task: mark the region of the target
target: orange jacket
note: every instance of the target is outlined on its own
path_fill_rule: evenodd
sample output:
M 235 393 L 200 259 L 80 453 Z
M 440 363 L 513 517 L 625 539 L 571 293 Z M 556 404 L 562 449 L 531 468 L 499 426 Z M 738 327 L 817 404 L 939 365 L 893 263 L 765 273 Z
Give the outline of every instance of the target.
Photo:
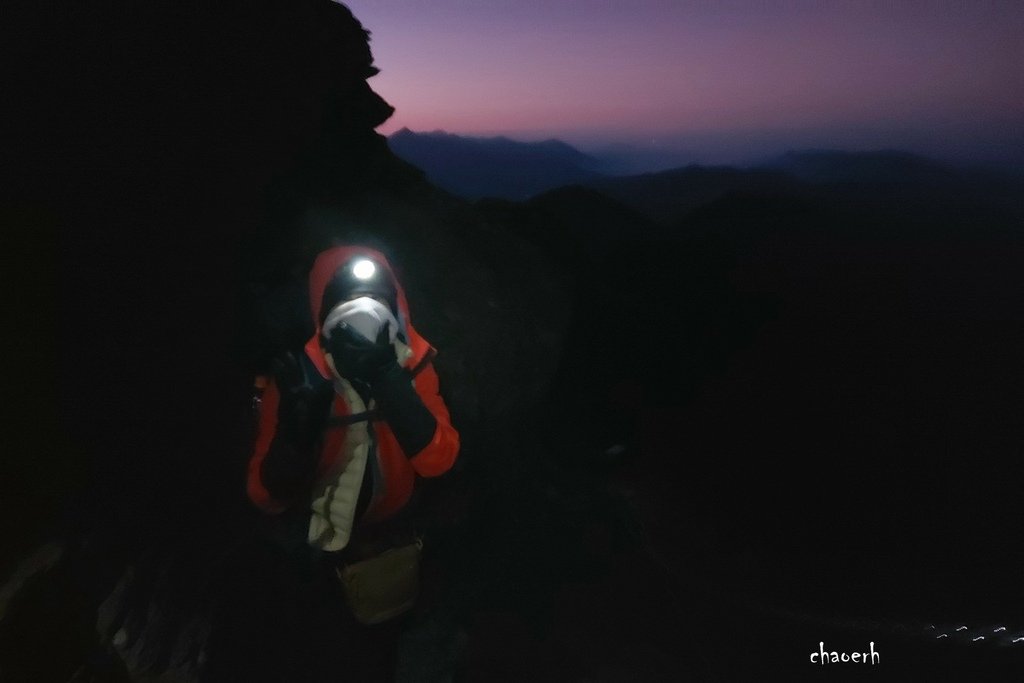
M 459 449 L 459 434 L 451 424 L 448 410 L 439 392 L 439 379 L 430 361 L 437 352 L 412 327 L 404 291 L 383 255 L 371 248 L 340 246 L 323 251 L 317 258 L 309 276 L 310 303 L 316 330 L 303 349 L 322 378 L 333 379 L 320 346 L 320 307 L 324 291 L 337 269 L 356 256 L 367 256 L 382 266 L 396 286 L 398 310 L 396 317 L 411 354 L 399 363 L 414 373 L 413 381 L 416 392 L 436 420 L 437 425 L 432 441 L 416 454 L 405 454 L 385 421 L 372 421 L 376 445 L 372 457 L 376 458 L 375 468 L 381 479 L 360 523 L 370 523 L 391 517 L 407 503 L 412 494 L 416 477 L 433 477 L 443 474 L 452 467 Z M 279 513 L 296 501 L 275 500 L 263 485 L 261 467 L 276 433 L 279 399 L 279 392 L 271 380 L 263 392 L 256 443 L 249 463 L 247 492 L 254 504 L 270 513 Z M 317 480 L 331 472 L 342 452 L 347 427 L 333 426 L 325 429 L 316 468 Z M 350 415 L 352 409 L 341 395 L 335 395 L 331 415 L 338 417 Z

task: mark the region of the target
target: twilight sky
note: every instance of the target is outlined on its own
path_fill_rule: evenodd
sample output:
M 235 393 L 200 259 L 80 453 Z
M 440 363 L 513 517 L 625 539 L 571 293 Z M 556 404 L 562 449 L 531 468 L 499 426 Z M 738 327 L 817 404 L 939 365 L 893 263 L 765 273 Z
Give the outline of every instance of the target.
M 560 137 L 588 151 L 615 151 L 665 165 L 682 162 L 744 163 L 791 148 L 828 147 L 851 149 L 905 148 L 945 158 L 1024 161 L 1024 2 L 1005 0 L 426 0 L 347 0 L 346 4 L 372 33 L 372 47 L 380 73 L 370 84 L 399 111 L 379 130 L 386 134 L 403 127 L 477 135 L 503 134 L 524 140 Z

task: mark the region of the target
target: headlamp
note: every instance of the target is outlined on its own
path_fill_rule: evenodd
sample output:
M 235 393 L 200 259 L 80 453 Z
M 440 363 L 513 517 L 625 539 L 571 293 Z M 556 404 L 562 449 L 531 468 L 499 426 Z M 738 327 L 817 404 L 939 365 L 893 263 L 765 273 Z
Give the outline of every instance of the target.
M 374 297 L 387 305 L 393 312 L 397 311 L 397 293 L 396 286 L 386 269 L 372 258 L 360 255 L 353 258 L 338 269 L 327 284 L 322 295 L 320 316 L 325 317 L 337 304 L 362 296 Z
M 376 267 L 374 263 L 367 259 L 360 259 L 353 264 L 352 269 L 353 274 L 356 279 L 362 281 L 366 281 L 372 279 L 376 272 Z

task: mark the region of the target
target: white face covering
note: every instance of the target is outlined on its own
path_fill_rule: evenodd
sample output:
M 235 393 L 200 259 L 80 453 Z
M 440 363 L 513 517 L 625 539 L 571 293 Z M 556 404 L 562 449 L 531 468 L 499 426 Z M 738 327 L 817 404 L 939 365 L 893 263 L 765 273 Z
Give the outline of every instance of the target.
M 329 339 L 333 329 L 342 322 L 370 341 L 375 341 L 384 324 L 389 323 L 389 341 L 394 344 L 399 326 L 397 320 L 386 305 L 369 297 L 362 297 L 343 302 L 334 307 L 327 316 L 322 326 L 324 336 Z

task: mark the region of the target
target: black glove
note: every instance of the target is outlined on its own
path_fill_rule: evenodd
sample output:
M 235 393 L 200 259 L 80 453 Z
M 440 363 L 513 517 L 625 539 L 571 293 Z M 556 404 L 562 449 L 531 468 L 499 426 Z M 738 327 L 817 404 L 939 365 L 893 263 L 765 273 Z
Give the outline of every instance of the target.
M 378 403 L 379 410 L 395 436 L 407 457 L 413 457 L 432 441 L 437 425 L 436 420 L 424 404 L 414 387 L 410 373 L 396 363 L 379 377 L 373 386 L 373 393 Z
M 333 328 L 327 346 L 339 374 L 352 382 L 354 388 L 367 400 L 369 395 L 373 396 L 384 419 L 388 423 L 407 456 L 412 457 L 431 441 L 436 429 L 436 421 L 415 391 L 410 373 L 399 365 L 389 334 L 389 323 L 385 323 L 374 342 L 368 340 L 349 326 L 343 323 Z
M 332 329 L 326 346 L 333 359 L 336 370 L 342 377 L 371 385 L 377 382 L 390 370 L 397 366 L 397 357 L 390 339 L 389 322 L 382 326 L 375 341 L 368 340 L 346 323 L 341 323 Z

